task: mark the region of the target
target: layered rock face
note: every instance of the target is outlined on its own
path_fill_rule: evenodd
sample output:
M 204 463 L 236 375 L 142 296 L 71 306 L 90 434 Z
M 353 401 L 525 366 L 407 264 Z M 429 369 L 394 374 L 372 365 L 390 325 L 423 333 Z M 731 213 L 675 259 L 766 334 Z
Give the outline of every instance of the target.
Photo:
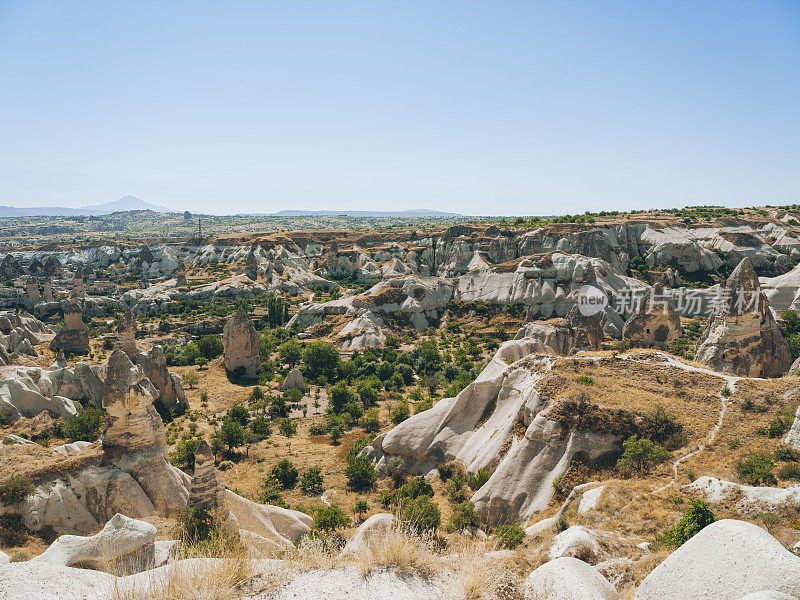
M 579 430 L 555 410 L 551 400 L 539 394 L 537 384 L 550 367 L 552 359 L 539 355 L 530 356 L 541 347 L 541 341 L 533 337 L 505 342 L 478 378 L 455 397 L 441 400 L 431 409 L 413 416 L 390 431 L 377 437 L 363 454 L 375 460 L 378 470 L 385 471 L 390 457 L 400 457 L 410 472 L 425 473 L 436 466 L 452 460 L 460 461 L 471 474 L 483 468 L 491 472 L 490 478 L 472 497 L 477 512 L 490 524 L 527 519 L 537 512 L 546 509 L 553 494 L 553 480 L 566 472 L 574 456 L 580 452 L 592 460 L 613 451 L 622 437 L 614 432 Z M 520 438 L 518 428 L 525 428 Z
M 138 353 L 134 358 L 134 362 L 139 366 L 158 392 L 157 398 L 166 406 L 186 405 L 187 401 L 185 393 L 182 387 L 182 380 L 178 374 L 169 372 L 161 345 L 154 345 L 148 352 Z
M 630 316 L 623 327 L 622 334 L 623 339 L 631 342 L 636 345 L 665 349 L 668 343 L 681 335 L 682 331 L 680 319 L 675 309 L 674 303 L 670 297 L 665 296 L 662 285 L 657 284 L 653 289 L 650 297 L 645 297 L 639 306 L 639 310 Z
M 118 339 L 114 347 L 124 352 L 133 361 L 139 352 L 136 346 L 135 337 L 138 328 L 136 319 L 132 312 L 128 309 L 121 318 L 116 328 Z
M 231 373 L 240 367 L 244 368 L 245 375 L 249 378 L 255 378 L 260 370 L 260 346 L 258 333 L 252 325 L 244 309 L 240 309 L 226 322 L 223 332 L 222 338 L 224 349 L 224 362 L 226 370 Z
M 64 324 L 62 328 L 56 335 L 50 344 L 50 348 L 55 351 L 61 350 L 65 352 L 86 353 L 89 351 L 89 331 L 87 326 L 83 323 L 82 316 L 82 310 L 77 303 L 71 302 L 64 310 Z
M 213 515 L 222 513 L 227 514 L 229 510 L 226 497 L 224 484 L 216 468 L 213 454 L 207 442 L 203 440 L 198 446 L 195 453 L 194 473 L 189 487 L 190 491 L 187 506 L 202 509 Z
M 514 339 L 525 340 L 529 344 L 536 343 L 536 352 L 541 353 L 565 356 L 581 351 L 596 350 L 600 349 L 604 334 L 600 321 L 599 314 L 588 316 L 582 315 L 577 307 L 573 307 L 561 323 L 555 325 L 533 322 L 524 324 Z
M 715 312 L 710 318 L 696 346 L 695 360 L 718 371 L 734 375 L 752 377 L 779 377 L 787 372 L 791 364 L 789 349 L 769 308 L 769 303 L 760 288 L 759 280 L 748 257 L 741 261 L 720 290 L 720 302 Z

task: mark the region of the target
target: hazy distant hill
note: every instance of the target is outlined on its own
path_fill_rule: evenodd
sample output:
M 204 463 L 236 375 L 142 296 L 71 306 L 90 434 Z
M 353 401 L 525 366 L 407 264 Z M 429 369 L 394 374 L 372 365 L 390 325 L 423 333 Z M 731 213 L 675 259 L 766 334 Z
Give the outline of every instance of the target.
M 81 210 L 94 211 L 100 214 L 104 214 L 116 212 L 139 210 L 150 210 L 163 213 L 176 212 L 168 208 L 161 206 L 148 203 L 143 201 L 137 197 L 131 195 L 127 195 L 115 201 L 109 202 L 98 205 L 83 206 Z
M 313 211 L 297 210 L 284 210 L 269 214 L 272 216 L 334 216 L 338 215 L 356 217 L 457 217 L 464 216 L 459 214 L 425 209 L 413 209 L 415 210 L 395 211 L 382 211 L 324 210 Z
M 109 214 L 115 212 L 139 210 L 150 210 L 163 213 L 174 212 L 167 208 L 145 202 L 133 195 L 126 195 L 118 200 L 98 205 L 90 205 L 78 208 L 59 207 L 55 206 L 47 207 L 22 207 L 0 206 L 0 217 L 33 216 L 83 216 Z

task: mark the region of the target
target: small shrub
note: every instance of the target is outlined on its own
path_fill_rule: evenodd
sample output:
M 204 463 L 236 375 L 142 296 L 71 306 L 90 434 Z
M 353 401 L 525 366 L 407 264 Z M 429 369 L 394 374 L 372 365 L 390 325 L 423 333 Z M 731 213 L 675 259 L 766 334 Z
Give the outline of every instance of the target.
M 778 477 L 782 479 L 787 480 L 800 481 L 800 464 L 796 463 L 789 463 L 782 466 L 778 471 Z
M 271 470 L 270 475 L 280 484 L 283 489 L 290 489 L 294 487 L 297 481 L 299 473 L 295 466 L 287 459 L 283 459 L 276 464 Z
M 744 483 L 754 486 L 763 485 L 775 485 L 777 482 L 772 470 L 775 465 L 768 455 L 750 452 L 742 457 L 736 464 L 736 470 L 739 477 Z
M 300 483 L 301 489 L 304 494 L 311 496 L 317 496 L 322 494 L 324 482 L 324 478 L 319 467 L 312 467 L 301 476 Z
M 9 562 L 13 563 L 22 562 L 28 561 L 30 559 L 30 555 L 24 551 L 18 551 L 11 556 Z
M 400 487 L 398 491 L 398 496 L 403 499 L 414 499 L 421 496 L 426 495 L 430 497 L 434 495 L 433 487 L 420 475 L 409 482 Z
M 479 469 L 474 475 L 468 475 L 468 484 L 470 488 L 474 491 L 476 491 L 482 487 L 490 478 L 490 474 L 487 470 L 483 469 Z
M 576 381 L 581 384 L 586 385 L 588 386 L 593 385 L 594 382 L 592 377 L 584 375 L 583 375 L 576 377 Z
M 440 521 L 440 512 L 438 506 L 431 499 L 429 495 L 422 495 L 416 498 L 406 500 L 402 505 L 402 519 L 412 527 L 420 530 L 432 531 L 438 528 Z
M 509 524 L 503 524 L 498 526 L 494 533 L 495 536 L 500 542 L 501 547 L 508 549 L 513 549 L 517 546 L 522 543 L 525 537 L 525 533 L 522 527 L 517 523 L 511 523 Z
M 262 485 L 262 489 L 259 497 L 259 501 L 264 504 L 272 505 L 287 508 L 288 506 L 281 496 L 281 485 L 274 476 L 271 475 L 265 479 Z
M 336 505 L 331 505 L 318 509 L 314 516 L 314 522 L 313 526 L 315 530 L 321 531 L 332 532 L 341 527 L 347 527 L 350 523 L 350 518 Z
M 348 482 L 348 487 L 352 490 L 357 492 L 366 491 L 372 488 L 379 475 L 370 459 L 356 457 L 349 461 L 345 471 Z
M 704 500 L 693 500 L 690 506 L 676 525 L 657 540 L 658 544 L 671 547 L 679 547 L 703 528 L 714 522 L 717 519 Z
M 781 447 L 775 450 L 773 457 L 775 461 L 782 462 L 793 462 L 800 461 L 800 452 L 792 448 L 786 447 Z
M 568 522 L 562 517 L 557 520 L 554 526 L 554 530 L 556 534 L 561 533 L 567 530 L 570 526 Z
M 457 464 L 453 462 L 449 462 L 436 467 L 441 479 L 446 482 L 457 470 Z
M 624 451 L 623 455 L 617 462 L 617 467 L 624 475 L 631 475 L 635 473 L 645 474 L 652 470 L 653 467 L 664 460 L 669 456 L 669 452 L 662 446 L 651 441 L 634 435 L 623 442 Z
M 391 410 L 390 417 L 392 422 L 396 425 L 408 419 L 411 415 L 411 411 L 408 402 L 404 400 L 400 402 Z
M 665 442 L 664 446 L 667 451 L 673 451 L 681 448 L 687 445 L 688 439 L 686 435 L 681 433 L 672 434 Z
M 36 490 L 31 481 L 22 477 L 12 477 L 0 484 L 0 503 L 7 505 L 12 505 L 20 503 L 29 496 L 34 494 Z
M 90 406 L 81 409 L 74 415 L 67 417 L 62 426 L 62 431 L 65 436 L 73 441 L 86 441 L 90 442 L 96 440 L 99 436 L 104 423 L 103 410 Z
M 209 538 L 214 528 L 214 520 L 211 514 L 206 510 L 197 506 L 192 507 L 188 507 L 181 513 L 180 526 L 184 538 L 191 543 L 196 543 L 205 540 Z
M 478 523 L 478 517 L 474 510 L 474 504 L 469 501 L 464 501 L 455 506 L 453 513 L 447 525 L 447 532 L 459 532 L 470 528 L 477 527 Z
M 365 499 L 358 499 L 355 503 L 351 510 L 351 512 L 359 517 L 359 520 L 363 520 L 363 515 L 369 511 L 370 507 L 368 503 Z

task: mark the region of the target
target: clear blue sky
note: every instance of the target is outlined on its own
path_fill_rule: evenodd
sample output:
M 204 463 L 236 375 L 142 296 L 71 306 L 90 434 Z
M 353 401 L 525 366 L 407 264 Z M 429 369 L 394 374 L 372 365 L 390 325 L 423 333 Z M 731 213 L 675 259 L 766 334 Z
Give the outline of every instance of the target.
M 0 0 L 0 205 L 96 205 L 130 193 L 152 203 L 203 212 L 269 212 L 282 209 L 354 209 L 429 208 L 472 214 L 542 214 L 703 204 L 746 205 L 800 203 L 800 1 L 502 1 L 236 2 Z

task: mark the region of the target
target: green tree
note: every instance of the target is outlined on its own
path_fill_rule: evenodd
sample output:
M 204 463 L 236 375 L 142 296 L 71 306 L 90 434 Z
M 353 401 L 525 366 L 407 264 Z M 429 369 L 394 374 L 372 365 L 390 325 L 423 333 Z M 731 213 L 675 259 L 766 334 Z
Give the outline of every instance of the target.
M 258 416 L 251 422 L 250 427 L 252 433 L 260 439 L 267 439 L 272 433 L 272 431 L 267 418 L 263 416 Z
M 301 359 L 302 353 L 302 349 L 299 343 L 293 339 L 290 339 L 279 346 L 278 351 L 281 363 L 286 364 L 292 367 Z
M 170 463 L 176 466 L 186 468 L 191 468 L 194 466 L 196 450 L 201 440 L 196 438 L 182 437 L 178 443 L 175 451 L 170 454 Z
M 283 459 L 274 466 L 270 472 L 270 475 L 275 478 L 284 489 L 289 489 L 294 487 L 298 479 L 299 473 L 295 466 L 287 459 Z
M 227 416 L 235 420 L 244 427 L 248 425 L 250 418 L 250 414 L 248 410 L 244 405 L 240 404 L 236 404 L 227 411 Z
M 229 452 L 233 452 L 233 449 L 244 444 L 246 438 L 245 431 L 239 423 L 238 421 L 230 418 L 224 418 L 222 426 L 217 434 L 222 443 L 227 445 Z
M 676 525 L 657 540 L 661 544 L 672 547 L 678 547 L 687 541 L 703 528 L 715 522 L 716 518 L 714 514 L 704 500 L 693 500 L 690 507 L 684 514 L 681 519 Z
M 352 490 L 358 492 L 366 491 L 372 488 L 379 475 L 370 459 L 356 457 L 349 461 L 345 469 L 345 474 L 348 481 L 348 487 Z
M 321 494 L 323 490 L 324 480 L 320 467 L 313 467 L 303 473 L 303 474 L 300 480 L 301 491 L 302 490 L 304 494 L 311 496 L 317 496 Z
M 363 515 L 369 511 L 370 507 L 368 503 L 365 499 L 358 499 L 355 503 L 352 509 L 353 514 L 357 514 L 359 521 L 363 521 Z
M 390 417 L 393 424 L 398 424 L 404 421 L 410 417 L 411 411 L 408 403 L 406 400 L 402 400 L 391 410 Z
M 352 392 L 343 381 L 338 383 L 331 388 L 329 407 L 336 415 L 342 412 L 347 404 L 353 401 L 354 397 Z
M 211 360 L 221 355 L 224 350 L 222 341 L 218 335 L 212 335 L 210 334 L 201 336 L 197 343 L 197 348 L 200 356 L 204 357 L 209 360 Z
M 330 505 L 319 509 L 315 514 L 313 527 L 317 530 L 322 530 L 328 532 L 332 532 L 341 527 L 347 527 L 350 523 L 350 518 L 336 505 Z
M 279 432 L 285 437 L 290 438 L 297 433 L 297 426 L 294 422 L 287 418 L 280 420 L 279 428 Z
M 73 441 L 94 441 L 99 437 L 104 423 L 103 410 L 90 406 L 84 408 L 80 408 L 76 414 L 67 417 L 64 422 L 62 428 L 65 437 Z
M 315 341 L 306 345 L 303 355 L 303 359 L 308 375 L 311 379 L 317 379 L 324 376 L 326 379 L 331 380 L 335 379 L 338 364 L 340 359 L 338 351 L 334 345 L 327 342 L 319 341 Z
M 617 467 L 623 474 L 628 475 L 636 473 L 648 473 L 654 466 L 667 458 L 670 454 L 664 447 L 645 438 L 640 438 L 634 435 L 623 442 L 624 451 L 622 456 L 617 462 Z

